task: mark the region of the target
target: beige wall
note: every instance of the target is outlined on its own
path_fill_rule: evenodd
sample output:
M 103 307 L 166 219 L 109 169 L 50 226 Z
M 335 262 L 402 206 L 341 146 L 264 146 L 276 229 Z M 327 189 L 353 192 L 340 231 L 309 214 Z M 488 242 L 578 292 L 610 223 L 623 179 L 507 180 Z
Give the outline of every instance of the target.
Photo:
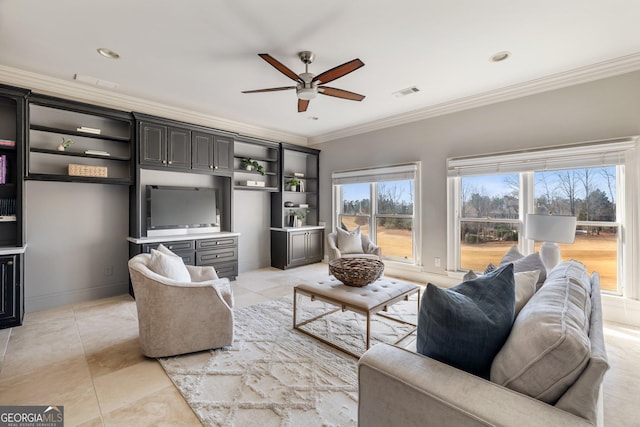
M 426 272 L 443 274 L 446 263 L 446 158 L 453 157 L 567 144 L 640 134 L 640 71 L 627 74 L 460 112 L 315 145 L 321 151 L 321 209 L 320 220 L 326 222 L 331 230 L 331 172 L 335 171 L 416 161 L 422 161 L 422 261 Z M 434 257 L 442 258 L 442 267 L 435 268 Z

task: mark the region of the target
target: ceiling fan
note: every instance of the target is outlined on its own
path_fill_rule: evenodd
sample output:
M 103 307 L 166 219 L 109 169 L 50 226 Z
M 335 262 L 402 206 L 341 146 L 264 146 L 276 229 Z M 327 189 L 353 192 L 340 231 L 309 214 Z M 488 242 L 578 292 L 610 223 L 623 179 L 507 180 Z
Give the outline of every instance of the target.
M 266 61 L 283 74 L 296 82 L 296 86 L 279 87 L 245 91 L 241 93 L 252 93 L 267 92 L 296 89 L 298 100 L 298 112 L 302 112 L 306 111 L 310 100 L 316 97 L 318 93 L 339 98 L 356 101 L 362 101 L 366 96 L 344 90 L 326 86 L 323 85 L 328 83 L 356 70 L 365 64 L 359 59 L 355 59 L 333 68 L 317 75 L 308 72 L 308 66 L 312 63 L 315 58 L 314 53 L 309 51 L 303 51 L 298 54 L 300 59 L 305 65 L 305 72 L 298 75 L 284 65 L 268 54 L 259 54 L 260 57 Z

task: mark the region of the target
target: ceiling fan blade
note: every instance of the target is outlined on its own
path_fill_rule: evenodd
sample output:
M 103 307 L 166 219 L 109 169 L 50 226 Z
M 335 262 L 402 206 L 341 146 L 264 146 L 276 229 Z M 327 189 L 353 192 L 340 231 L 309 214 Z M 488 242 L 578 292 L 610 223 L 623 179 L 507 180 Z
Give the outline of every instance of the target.
M 340 89 L 329 87 L 323 86 L 318 87 L 318 92 L 325 95 L 351 100 L 358 101 L 362 101 L 366 96 L 352 92 Z
M 305 112 L 307 109 L 309 102 L 309 100 L 298 99 L 298 112 Z
M 279 71 L 288 77 L 295 81 L 303 82 L 302 81 L 299 76 L 283 64 L 268 54 L 258 54 L 259 56 L 270 64 Z
M 312 79 L 313 82 L 317 81 L 321 84 L 328 83 L 349 73 L 365 65 L 360 59 L 355 59 L 341 65 L 335 67 L 320 74 L 316 76 Z
M 256 93 L 265 92 L 280 91 L 285 90 L 296 89 L 296 86 L 289 86 L 285 87 L 279 87 L 262 89 L 254 90 L 242 91 L 242 93 Z

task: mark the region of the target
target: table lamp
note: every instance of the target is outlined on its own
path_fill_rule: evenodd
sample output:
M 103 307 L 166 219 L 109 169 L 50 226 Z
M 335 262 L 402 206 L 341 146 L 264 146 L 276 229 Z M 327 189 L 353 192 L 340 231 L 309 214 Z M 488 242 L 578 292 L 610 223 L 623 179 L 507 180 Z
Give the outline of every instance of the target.
M 563 216 L 536 214 L 527 214 L 527 220 L 525 238 L 537 241 L 543 241 L 539 251 L 542 262 L 549 273 L 561 260 L 560 249 L 556 243 L 573 243 L 575 239 L 576 221 L 576 217 L 570 216 Z

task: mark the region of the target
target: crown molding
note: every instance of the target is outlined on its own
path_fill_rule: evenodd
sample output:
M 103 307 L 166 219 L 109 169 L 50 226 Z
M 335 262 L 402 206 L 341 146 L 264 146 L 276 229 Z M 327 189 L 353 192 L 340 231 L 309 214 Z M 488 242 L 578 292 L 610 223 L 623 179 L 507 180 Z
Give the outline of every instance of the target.
M 126 111 L 134 111 L 223 130 L 249 136 L 280 142 L 286 142 L 299 145 L 307 145 L 307 138 L 302 136 L 214 116 L 190 110 L 170 106 L 160 103 L 146 100 L 83 84 L 46 76 L 35 73 L 0 65 L 0 82 L 24 88 L 39 93 Z
M 416 110 L 400 114 L 312 137 L 308 138 L 308 144 L 312 145 L 409 123 L 497 103 L 601 79 L 640 70 L 640 52 L 633 54 L 559 73 L 475 95 L 469 96 Z

